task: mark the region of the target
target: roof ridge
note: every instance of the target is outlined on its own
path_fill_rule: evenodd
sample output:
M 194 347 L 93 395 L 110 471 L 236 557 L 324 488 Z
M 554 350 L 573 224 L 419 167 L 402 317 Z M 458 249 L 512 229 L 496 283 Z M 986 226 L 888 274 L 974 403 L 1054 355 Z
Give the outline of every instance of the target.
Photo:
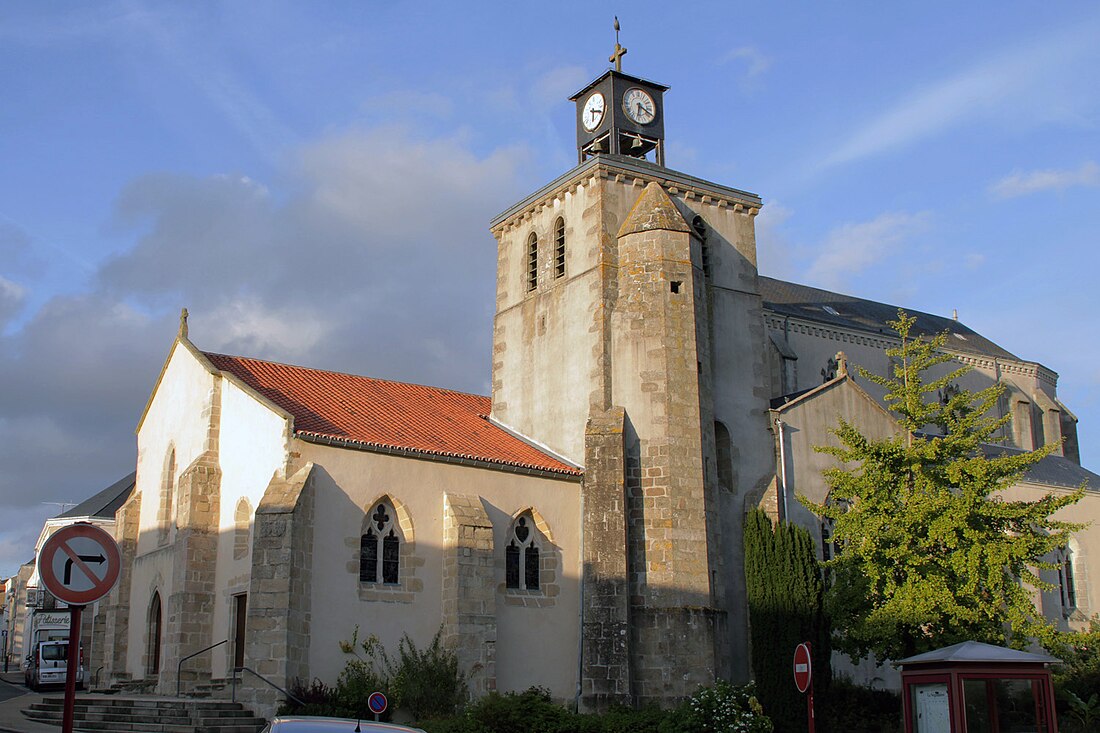
M 319 368 L 246 356 L 199 350 L 207 357 L 219 357 L 231 359 L 244 360 L 319 373 L 362 379 L 390 384 L 423 388 L 484 399 L 491 399 L 489 396 L 450 388 L 413 382 L 408 382 L 328 369 Z

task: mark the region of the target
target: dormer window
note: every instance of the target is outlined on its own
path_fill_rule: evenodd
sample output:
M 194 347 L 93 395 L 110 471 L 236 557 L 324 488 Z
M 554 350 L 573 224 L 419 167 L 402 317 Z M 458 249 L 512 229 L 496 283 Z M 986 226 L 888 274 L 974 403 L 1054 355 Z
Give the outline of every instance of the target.
M 533 231 L 528 238 L 527 253 L 526 288 L 528 292 L 534 291 L 538 286 L 538 237 Z

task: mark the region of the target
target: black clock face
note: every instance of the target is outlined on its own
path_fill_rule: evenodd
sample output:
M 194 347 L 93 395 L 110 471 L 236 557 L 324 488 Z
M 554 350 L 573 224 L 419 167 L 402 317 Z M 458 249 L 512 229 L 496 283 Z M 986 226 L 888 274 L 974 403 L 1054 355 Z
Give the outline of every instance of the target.
M 644 125 L 653 122 L 656 117 L 656 104 L 652 97 L 644 90 L 635 87 L 627 90 L 623 96 L 623 108 L 628 117 L 636 123 Z

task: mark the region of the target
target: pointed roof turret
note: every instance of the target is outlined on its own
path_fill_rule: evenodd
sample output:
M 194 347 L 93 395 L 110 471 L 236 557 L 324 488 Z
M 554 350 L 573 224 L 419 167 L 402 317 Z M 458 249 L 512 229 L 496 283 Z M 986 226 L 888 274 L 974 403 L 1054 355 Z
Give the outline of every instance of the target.
M 633 206 L 619 230 L 617 236 L 621 237 L 634 233 L 647 231 L 660 230 L 690 233 L 691 229 L 681 213 L 662 186 L 654 180 L 648 184 Z

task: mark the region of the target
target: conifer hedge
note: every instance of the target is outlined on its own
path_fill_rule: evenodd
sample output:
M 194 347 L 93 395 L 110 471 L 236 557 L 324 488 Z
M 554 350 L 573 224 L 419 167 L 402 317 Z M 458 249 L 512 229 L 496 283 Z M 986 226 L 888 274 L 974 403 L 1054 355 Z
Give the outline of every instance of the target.
M 823 610 L 824 583 L 820 564 L 817 559 L 814 539 L 806 529 L 785 522 L 774 528 L 767 514 L 755 508 L 746 514 L 744 533 L 746 588 L 749 611 L 751 656 L 758 697 L 766 713 L 774 722 L 777 733 L 806 730 L 806 699 L 795 687 L 792 666 L 795 648 L 802 642 L 810 642 L 813 655 L 813 681 L 816 699 L 820 699 L 831 681 L 829 629 Z

